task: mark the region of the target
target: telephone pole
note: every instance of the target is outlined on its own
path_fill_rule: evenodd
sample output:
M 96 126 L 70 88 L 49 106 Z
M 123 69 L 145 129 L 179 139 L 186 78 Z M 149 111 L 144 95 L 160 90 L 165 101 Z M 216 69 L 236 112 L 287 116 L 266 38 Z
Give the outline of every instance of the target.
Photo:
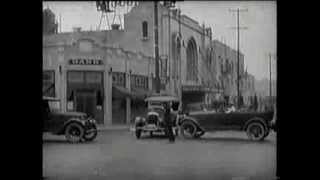
M 272 87 L 271 72 L 272 72 L 271 67 L 271 53 L 269 53 L 269 98 L 271 102 L 272 92 Z
M 160 93 L 160 85 L 159 68 L 159 53 L 158 36 L 158 3 L 156 0 L 154 3 L 154 30 L 155 52 L 155 73 L 156 89 L 156 93 Z
M 240 107 L 240 70 L 239 72 L 240 66 L 240 29 L 247 29 L 247 27 L 240 27 L 239 16 L 240 12 L 246 12 L 249 10 L 245 9 L 241 9 L 237 8 L 238 9 L 229 9 L 230 12 L 236 12 L 237 14 L 237 27 L 232 27 L 232 29 L 237 29 L 237 105 L 239 109 Z

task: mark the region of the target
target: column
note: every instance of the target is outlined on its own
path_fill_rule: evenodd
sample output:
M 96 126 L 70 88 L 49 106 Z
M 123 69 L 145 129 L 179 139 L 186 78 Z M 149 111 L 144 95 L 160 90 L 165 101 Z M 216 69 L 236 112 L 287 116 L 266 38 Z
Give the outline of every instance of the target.
M 106 66 L 106 69 L 104 73 L 105 75 L 104 82 L 105 96 L 104 117 L 104 125 L 112 125 L 112 71 L 109 66 Z
M 130 97 L 126 97 L 126 124 L 130 125 L 128 124 L 130 124 L 131 116 L 131 99 Z M 130 93 L 131 91 L 131 70 L 128 74 L 126 71 L 126 87 L 129 91 Z

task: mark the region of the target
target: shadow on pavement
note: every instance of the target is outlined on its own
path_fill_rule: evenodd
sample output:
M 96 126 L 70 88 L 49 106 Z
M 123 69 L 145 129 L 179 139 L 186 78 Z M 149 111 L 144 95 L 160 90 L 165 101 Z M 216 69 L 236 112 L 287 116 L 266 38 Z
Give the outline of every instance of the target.
M 208 142 L 223 142 L 238 143 L 242 143 L 249 144 L 247 143 L 258 144 L 256 143 L 263 144 L 268 144 L 273 142 L 267 139 L 266 139 L 262 141 L 254 141 L 246 138 L 230 137 L 200 137 L 202 138 L 194 139 L 186 139 L 189 140 L 193 141 Z

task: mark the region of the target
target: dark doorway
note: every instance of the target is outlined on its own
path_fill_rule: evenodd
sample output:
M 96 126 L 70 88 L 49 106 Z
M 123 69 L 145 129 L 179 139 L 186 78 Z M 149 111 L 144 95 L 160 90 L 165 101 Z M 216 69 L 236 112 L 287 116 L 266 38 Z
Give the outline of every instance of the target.
M 80 112 L 84 112 L 93 117 L 95 117 L 96 111 L 95 113 L 96 99 L 95 91 L 91 90 L 78 90 L 76 93 L 76 99 L 75 97 L 76 107 L 76 111 Z
M 68 80 L 67 89 L 67 111 L 73 111 L 84 112 L 91 116 L 96 120 L 98 124 L 104 124 L 104 99 L 103 76 L 103 72 L 95 71 L 69 71 L 67 79 Z

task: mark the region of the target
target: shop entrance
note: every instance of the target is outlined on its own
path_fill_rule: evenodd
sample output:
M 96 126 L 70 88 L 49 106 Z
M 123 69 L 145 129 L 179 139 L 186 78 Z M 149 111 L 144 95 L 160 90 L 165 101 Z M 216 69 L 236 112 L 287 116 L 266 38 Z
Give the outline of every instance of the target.
M 91 116 L 96 120 L 99 125 L 104 123 L 104 99 L 103 76 L 103 72 L 93 71 L 68 71 L 67 94 L 67 111 L 73 111 L 84 112 Z
M 76 111 L 80 112 L 84 112 L 93 117 L 94 117 L 96 113 L 95 110 L 96 102 L 96 98 L 94 90 L 86 89 L 88 90 L 78 90 L 76 93 L 75 101 L 76 105 Z

